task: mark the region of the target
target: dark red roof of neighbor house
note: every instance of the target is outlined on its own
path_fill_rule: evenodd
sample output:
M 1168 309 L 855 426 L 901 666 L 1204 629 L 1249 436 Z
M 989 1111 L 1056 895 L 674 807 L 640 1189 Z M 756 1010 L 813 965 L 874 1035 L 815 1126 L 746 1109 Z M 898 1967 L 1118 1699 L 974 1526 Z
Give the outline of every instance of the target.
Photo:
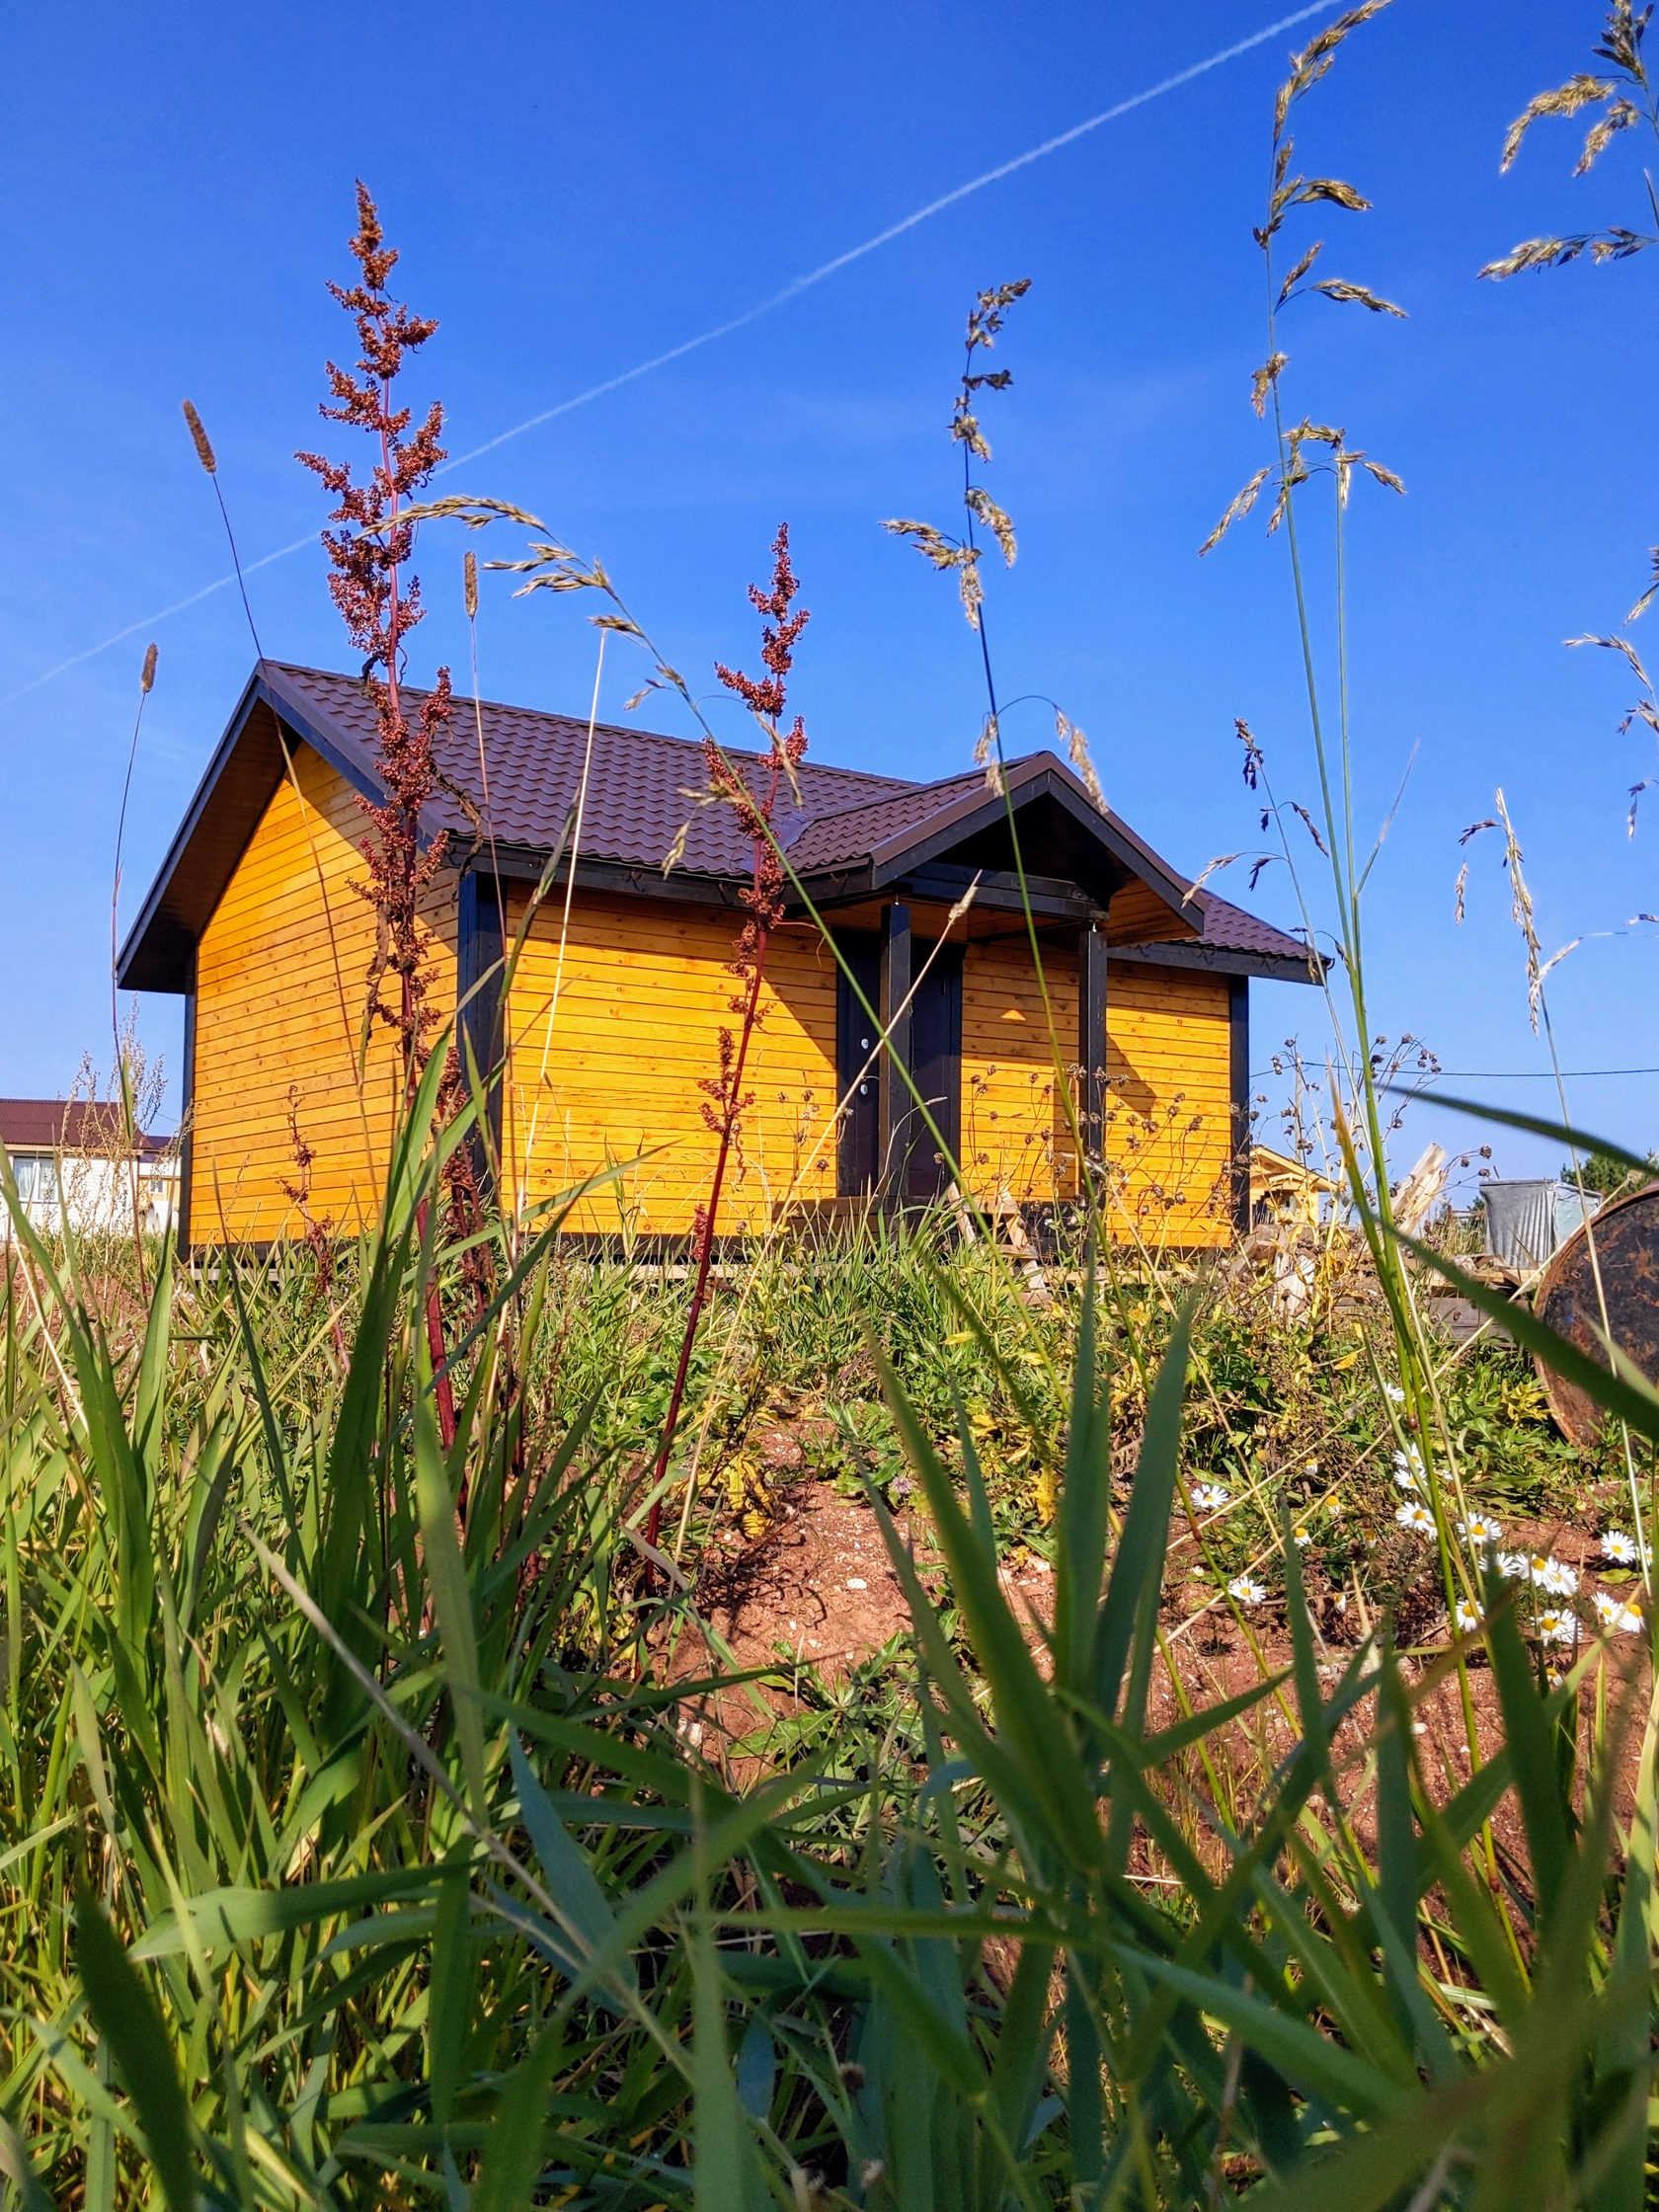
M 327 758 L 365 796 L 378 797 L 374 704 L 353 676 L 264 661 L 256 671 L 121 954 L 118 975 L 124 988 L 188 989 L 191 954 L 283 771 L 283 745 L 298 737 Z M 1004 812 L 978 769 L 925 784 L 808 760 L 798 770 L 799 794 L 784 788 L 774 821 L 779 840 L 797 874 L 849 895 L 859 870 L 873 889 L 952 848 L 974 852 L 979 865 Z M 662 885 L 662 866 L 684 827 L 678 878 L 732 886 L 749 875 L 751 850 L 729 807 L 696 804 L 707 778 L 698 742 L 600 723 L 592 731 L 580 843 L 581 863 L 629 871 L 642 890 Z M 1071 767 L 1051 751 L 1008 763 L 1008 783 L 1016 805 L 1040 807 L 1082 858 L 1094 853 L 1114 881 L 1142 879 L 1176 915 L 1167 940 L 1124 948 L 1127 955 L 1307 979 L 1310 959 L 1304 944 L 1207 892 L 1196 892 L 1114 815 L 1095 806 Z M 503 867 L 535 868 L 561 843 L 582 783 L 591 733 L 582 719 L 487 701 L 481 710 L 489 782 L 486 828 Z M 485 808 L 472 702 L 460 698 L 436 748 L 443 780 L 425 819 L 448 834 L 456 860 L 477 852 Z M 726 754 L 747 777 L 765 773 L 766 755 L 731 747 Z M 406 685 L 404 699 L 412 711 L 426 694 Z
M 124 1154 L 121 1108 L 114 1103 L 56 1099 L 0 1098 L 0 1142 L 9 1152 L 62 1151 L 69 1154 L 109 1154 L 118 1149 Z M 136 1147 L 140 1156 L 156 1156 L 167 1150 L 169 1141 L 139 1132 Z

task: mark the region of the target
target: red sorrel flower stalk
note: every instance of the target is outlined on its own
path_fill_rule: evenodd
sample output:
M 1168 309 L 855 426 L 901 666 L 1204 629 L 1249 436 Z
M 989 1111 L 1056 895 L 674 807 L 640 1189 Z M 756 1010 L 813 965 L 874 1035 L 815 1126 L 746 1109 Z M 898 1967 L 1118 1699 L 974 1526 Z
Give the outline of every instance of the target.
M 303 451 L 297 456 L 340 502 L 329 517 L 342 527 L 322 534 L 331 569 L 330 590 L 353 643 L 363 656 L 362 679 L 377 716 L 376 767 L 384 797 L 380 803 L 357 799 L 376 833 L 362 842 L 368 881 L 352 886 L 376 911 L 378 941 L 367 976 L 366 1021 L 386 1024 L 399 1039 L 407 1104 L 428 1055 L 427 1036 L 436 1017 L 429 1005 L 431 937 L 420 918 L 420 902 L 443 862 L 445 839 L 441 832 L 422 850 L 421 814 L 436 785 L 435 740 L 450 711 L 449 671 L 442 669 L 412 723 L 400 699 L 408 636 L 423 618 L 418 579 L 402 577 L 413 548 L 413 527 L 399 512 L 427 482 L 441 459 L 442 405 L 434 401 L 423 424 L 411 434 L 412 411 L 394 403 L 394 384 L 408 355 L 423 347 L 438 326 L 390 298 L 385 285 L 399 256 L 387 246 L 374 201 L 360 179 L 356 187 L 358 227 L 348 246 L 360 271 L 359 282 L 328 288 L 355 322 L 361 354 L 355 372 L 327 362 L 333 402 L 319 407 L 324 418 L 360 429 L 373 440 L 378 456 L 360 485 L 348 464 Z M 455 1432 L 435 1285 L 428 1304 L 428 1338 L 438 1380 L 435 1399 L 446 1449 Z
M 343 1369 L 349 1364 L 350 1354 L 336 1299 L 333 1254 L 334 1220 L 329 1215 L 316 1215 L 311 1208 L 312 1170 L 316 1156 L 314 1147 L 302 1136 L 299 1119 L 299 1084 L 290 1082 L 288 1093 L 288 1127 L 295 1171 L 293 1179 L 280 1178 L 279 1188 L 299 1213 L 304 1228 L 304 1240 L 312 1254 L 316 1272 L 317 1291 L 329 1309 L 332 1336 Z
M 743 1089 L 750 1046 L 765 1015 L 760 1000 L 768 943 L 783 916 L 784 877 L 771 830 L 781 780 L 792 777 L 808 747 L 800 716 L 786 732 L 781 727 L 794 647 L 810 618 L 808 610 L 790 611 L 799 587 L 789 559 L 788 524 L 781 524 L 772 548 L 774 563 L 770 592 L 750 586 L 750 602 L 763 617 L 761 658 L 768 673 L 758 680 L 717 663 L 719 681 L 745 701 L 770 740 L 769 759 L 748 774 L 709 738 L 703 748 L 709 778 L 707 797 L 730 805 L 752 845 L 752 876 L 742 896 L 748 913 L 727 970 L 741 985 L 727 1003 L 740 1022 L 736 1035 L 723 1025 L 719 1034 L 719 1071 L 701 1082 L 703 1120 L 719 1142 L 708 1202 L 696 1208 L 693 1229 L 696 1259 L 694 1285 L 653 1481 L 660 1483 L 668 1465 L 680 1413 L 695 1337 L 707 1296 L 723 1185 L 733 1152 L 741 1147 L 741 1121 L 753 1096 Z M 661 1498 L 652 1501 L 646 1540 L 657 1543 L 661 1519 Z

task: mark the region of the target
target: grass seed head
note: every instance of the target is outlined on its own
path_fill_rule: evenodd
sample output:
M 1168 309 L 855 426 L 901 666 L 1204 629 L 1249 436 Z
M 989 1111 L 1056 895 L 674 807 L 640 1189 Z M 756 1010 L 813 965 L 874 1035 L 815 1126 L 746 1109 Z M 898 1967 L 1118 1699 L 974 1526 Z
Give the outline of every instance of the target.
M 182 403 L 182 410 L 189 427 L 198 460 L 206 473 L 216 475 L 216 458 L 199 415 L 193 402 L 187 398 Z

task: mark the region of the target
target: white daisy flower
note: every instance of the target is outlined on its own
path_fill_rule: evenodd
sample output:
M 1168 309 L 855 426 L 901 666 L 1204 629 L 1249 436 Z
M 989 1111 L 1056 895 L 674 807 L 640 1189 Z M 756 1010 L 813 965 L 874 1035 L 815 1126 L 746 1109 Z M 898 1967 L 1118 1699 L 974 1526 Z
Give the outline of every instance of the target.
M 1572 1643 L 1576 1634 L 1577 1623 L 1571 1615 L 1553 1610 L 1545 1610 L 1539 1614 L 1536 1625 L 1540 1640 L 1547 1644 Z
M 1472 1544 L 1483 1549 L 1501 1543 L 1503 1533 L 1501 1525 L 1488 1516 L 1473 1512 L 1465 1521 L 1460 1521 L 1458 1525 L 1460 1533 Z
M 1603 1626 L 1610 1633 L 1629 1633 L 1640 1629 L 1644 1623 L 1639 1609 L 1605 1591 L 1598 1591 L 1593 1596 L 1592 1602 Z
M 1345 1614 L 1348 1606 L 1348 1600 L 1346 1594 L 1339 1594 L 1334 1602 L 1334 1611 L 1340 1615 Z
M 1632 1539 L 1621 1531 L 1605 1531 L 1600 1538 L 1600 1548 L 1603 1556 L 1613 1562 L 1621 1565 L 1634 1563 L 1637 1557 L 1637 1548 Z
M 1309 1458 L 1304 1464 L 1304 1473 L 1310 1477 L 1318 1476 L 1319 1468 L 1319 1463 L 1316 1458 Z
M 1402 1450 L 1396 1450 L 1392 1457 L 1393 1478 L 1397 1486 L 1408 1491 L 1420 1491 L 1422 1487 L 1423 1463 L 1419 1450 L 1414 1444 Z
M 1535 1556 L 1531 1562 L 1533 1578 L 1537 1586 L 1546 1594 L 1557 1597 L 1570 1597 L 1577 1593 L 1579 1578 L 1576 1570 L 1567 1563 L 1552 1557 L 1540 1558 Z
M 1405 1394 L 1403 1388 L 1391 1383 L 1385 1383 L 1383 1387 L 1385 1397 L 1390 1401 L 1396 1403 L 1404 1402 Z
M 1478 1628 L 1480 1620 L 1478 1611 L 1469 1601 L 1459 1599 L 1454 1610 L 1454 1621 L 1458 1634 L 1469 1634 Z
M 1434 1517 L 1428 1508 L 1419 1502 L 1400 1506 L 1394 1517 L 1397 1525 L 1404 1529 L 1420 1534 L 1433 1534 L 1435 1527 Z
M 1246 1573 L 1230 1580 L 1227 1586 L 1228 1594 L 1243 1607 L 1254 1607 L 1262 1603 L 1267 1597 L 1266 1587 Z
M 1190 1494 L 1193 1507 L 1199 1513 L 1212 1513 L 1220 1510 L 1230 1501 L 1230 1492 L 1223 1485 L 1212 1482 L 1201 1482 L 1193 1486 Z
M 1294 1541 L 1299 1548 L 1305 1547 L 1312 1541 L 1310 1534 L 1305 1528 L 1296 1528 L 1294 1532 Z
M 1499 1573 L 1503 1578 L 1513 1580 L 1530 1578 L 1530 1567 L 1527 1555 L 1519 1551 L 1499 1551 L 1496 1556 L 1496 1565 Z

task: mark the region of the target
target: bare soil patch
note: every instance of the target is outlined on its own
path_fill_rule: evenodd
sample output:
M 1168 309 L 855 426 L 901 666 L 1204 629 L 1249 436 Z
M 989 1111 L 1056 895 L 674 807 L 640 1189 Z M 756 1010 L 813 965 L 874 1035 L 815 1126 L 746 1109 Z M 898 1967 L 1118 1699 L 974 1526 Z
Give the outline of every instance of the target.
M 731 1534 L 702 1556 L 694 1602 L 712 1636 L 682 1636 L 672 1669 L 676 1679 L 764 1668 L 777 1670 L 769 1681 L 713 1697 L 701 1712 L 701 1727 L 720 1739 L 746 1738 L 750 1766 L 766 1712 L 781 1721 L 801 1707 L 794 1669 L 810 1669 L 831 1687 L 908 1631 L 909 1615 L 872 1508 L 809 1477 L 777 1491 L 776 1518 L 758 1541 Z M 1179 1687 L 1160 1661 L 1153 1678 L 1147 1724 L 1154 1730 L 1174 1724 L 1184 1710 L 1221 1701 L 1291 1666 L 1290 1638 L 1278 1607 L 1262 1607 L 1244 1636 L 1224 1609 L 1171 1644 Z M 1300 1739 L 1289 1683 L 1280 1697 L 1266 1698 L 1218 1747 L 1243 1810 Z M 1416 1700 L 1414 1722 L 1427 1787 L 1444 1803 L 1470 1778 L 1471 1767 L 1459 1683 L 1450 1675 Z M 1042 1627 L 1052 1617 L 1053 1577 L 1045 1562 L 1016 1552 L 1001 1581 L 1029 1641 L 1046 1667 Z M 1578 1567 L 1586 1600 L 1596 1586 L 1596 1538 L 1582 1528 L 1514 1524 L 1507 1538 L 1518 1549 L 1541 1550 Z M 1339 1615 L 1329 1594 L 1316 1602 L 1321 1687 L 1333 1689 L 1362 1634 L 1354 1602 Z M 1491 1758 L 1503 1741 L 1496 1686 L 1482 1653 L 1468 1667 L 1480 1760 Z M 1446 1639 L 1445 1612 L 1436 1594 L 1405 1608 L 1399 1626 L 1415 1641 L 1437 1645 Z M 904 1518 L 899 1527 L 932 1595 L 945 1593 L 923 1527 Z M 1510 1798 L 1493 1818 L 1497 1845 L 1519 1870 L 1527 1857 L 1517 1809 Z M 1374 1718 L 1367 1708 L 1346 1722 L 1335 1749 L 1353 1778 Z M 1164 1612 L 1167 1628 L 1176 1630 L 1209 1594 L 1201 1584 L 1174 1583 Z M 1623 1744 L 1620 1818 L 1629 1819 L 1639 1725 Z M 1433 1656 L 1407 1652 L 1401 1660 L 1413 1687 L 1434 1667 Z M 1351 1808 L 1362 1838 L 1372 1826 L 1374 1792 L 1368 1787 Z M 1645 1697 L 1645 1668 L 1632 1639 L 1621 1639 L 1640 1678 L 1633 1688 Z M 1587 1717 L 1595 1700 L 1593 1682 L 1580 1695 Z

